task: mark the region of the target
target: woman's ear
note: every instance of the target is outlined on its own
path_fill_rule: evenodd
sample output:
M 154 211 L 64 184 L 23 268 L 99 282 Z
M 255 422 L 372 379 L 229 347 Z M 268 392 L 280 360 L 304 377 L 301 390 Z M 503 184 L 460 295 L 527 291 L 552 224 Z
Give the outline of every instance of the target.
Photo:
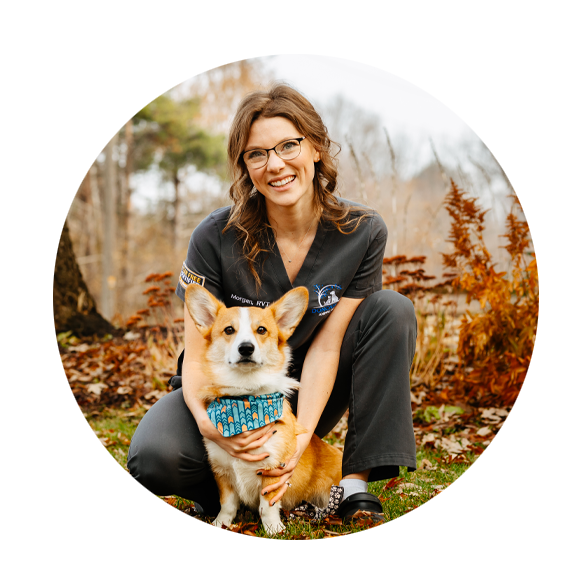
M 319 162 L 321 158 L 320 153 L 319 151 L 315 151 L 314 158 L 315 159 L 313 159 L 315 163 Z

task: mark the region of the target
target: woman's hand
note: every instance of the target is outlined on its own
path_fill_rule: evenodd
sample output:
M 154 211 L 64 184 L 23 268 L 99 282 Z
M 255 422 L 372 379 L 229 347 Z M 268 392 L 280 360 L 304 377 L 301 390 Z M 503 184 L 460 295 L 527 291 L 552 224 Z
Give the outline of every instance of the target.
M 261 461 L 268 457 L 270 453 L 251 454 L 250 451 L 261 447 L 275 432 L 275 422 L 255 430 L 247 431 L 241 433 L 230 437 L 224 437 L 214 426 L 207 416 L 197 423 L 203 436 L 217 444 L 229 454 L 236 458 L 251 462 Z
M 272 491 L 278 491 L 275 497 L 273 497 L 270 505 L 273 505 L 279 501 L 288 489 L 289 485 L 289 480 L 292 476 L 295 469 L 303 453 L 309 444 L 312 436 L 311 432 L 296 436 L 297 445 L 296 450 L 288 462 L 283 467 L 267 470 L 263 469 L 256 472 L 262 476 L 275 477 L 279 477 L 276 482 L 263 488 L 263 496 Z
M 187 396 L 188 405 L 193 414 L 199 429 L 203 437 L 212 441 L 218 445 L 232 456 L 246 461 L 253 462 L 261 461 L 268 457 L 270 453 L 251 454 L 250 451 L 261 447 L 276 432 L 274 423 L 250 431 L 246 431 L 230 437 L 224 437 L 216 428 L 208 416 L 205 405 L 197 398 Z M 186 398 L 186 394 L 184 389 L 184 398 Z

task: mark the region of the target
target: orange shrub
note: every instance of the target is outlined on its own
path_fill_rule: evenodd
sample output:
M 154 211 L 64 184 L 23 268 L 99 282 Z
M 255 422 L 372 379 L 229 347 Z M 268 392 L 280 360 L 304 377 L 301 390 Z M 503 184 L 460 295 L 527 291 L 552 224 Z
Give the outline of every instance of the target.
M 478 300 L 481 310 L 477 314 L 467 311 L 461 320 L 458 348 L 459 363 L 453 379 L 454 392 L 463 393 L 469 402 L 480 405 L 509 406 L 515 401 L 525 377 L 533 350 L 538 316 L 538 282 L 537 267 L 526 220 L 517 216 L 522 210 L 517 197 L 511 196 L 514 201 L 507 218 L 505 238 L 508 242 L 504 247 L 510 255 L 509 271 L 497 272 L 491 255 L 484 244 L 483 236 L 485 211 L 480 210 L 475 198 L 468 198 L 451 180 L 451 189 L 445 200 L 445 206 L 452 219 L 449 241 L 455 246 L 452 253 L 443 255 L 444 266 L 451 271 L 447 284 L 467 294 L 467 301 Z

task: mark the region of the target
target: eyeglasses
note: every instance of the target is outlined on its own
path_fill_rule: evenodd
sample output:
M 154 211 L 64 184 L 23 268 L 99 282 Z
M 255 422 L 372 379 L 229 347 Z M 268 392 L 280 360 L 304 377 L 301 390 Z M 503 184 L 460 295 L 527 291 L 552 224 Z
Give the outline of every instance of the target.
M 277 156 L 286 161 L 294 159 L 301 153 L 301 143 L 306 137 L 284 140 L 274 147 L 270 149 L 255 149 L 243 152 L 243 159 L 246 165 L 251 169 L 257 169 L 262 167 L 267 164 L 269 157 L 269 152 L 273 150 Z

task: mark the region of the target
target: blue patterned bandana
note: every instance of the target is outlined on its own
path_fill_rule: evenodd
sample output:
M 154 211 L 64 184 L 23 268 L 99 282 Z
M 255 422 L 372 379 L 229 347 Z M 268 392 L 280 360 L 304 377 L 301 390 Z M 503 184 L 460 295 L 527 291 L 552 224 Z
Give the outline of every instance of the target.
M 248 395 L 235 397 L 234 396 L 217 398 L 211 403 L 207 409 L 208 416 L 219 432 L 226 438 L 248 430 L 257 429 L 279 419 L 282 415 L 284 394 L 280 392 L 259 396 Z

